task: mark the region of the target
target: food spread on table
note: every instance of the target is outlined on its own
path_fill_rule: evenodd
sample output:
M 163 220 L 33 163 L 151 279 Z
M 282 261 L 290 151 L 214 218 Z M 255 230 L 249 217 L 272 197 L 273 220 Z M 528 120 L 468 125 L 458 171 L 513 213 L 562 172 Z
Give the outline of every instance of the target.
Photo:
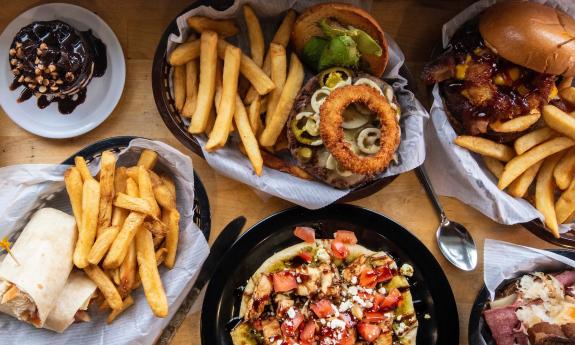
M 499 290 L 495 300 L 489 303 L 489 307 L 483 313 L 486 322 L 497 345 L 515 344 L 534 345 L 557 344 L 572 344 L 575 340 L 575 300 L 574 295 L 575 271 L 571 270 L 551 274 L 540 272 L 529 273 L 519 277 Z
M 388 62 L 387 42 L 380 26 L 370 14 L 354 6 L 335 3 L 325 3 L 308 8 L 298 14 L 288 11 L 264 54 L 264 44 L 260 22 L 253 9 L 245 4 L 243 11 L 249 34 L 250 57 L 224 39 L 238 33 L 237 25 L 230 19 L 222 20 L 196 16 L 188 17 L 187 22 L 192 32 L 188 41 L 177 46 L 167 57 L 172 68 L 173 99 L 176 109 L 188 125 L 188 131 L 195 136 L 207 136 L 204 149 L 208 154 L 233 142 L 249 159 L 257 176 L 263 174 L 263 165 L 306 179 L 316 179 L 340 189 L 360 186 L 378 177 L 394 159 L 400 140 L 399 116 L 401 112 L 392 87 L 380 79 Z M 318 74 L 304 82 L 306 69 Z M 241 142 L 229 138 L 236 131 Z
M 482 156 L 486 167 L 498 180 L 497 186 L 515 197 L 524 198 L 532 202 L 545 218 L 545 224 L 555 237 L 559 237 L 559 224 L 573 222 L 575 215 L 575 158 L 575 118 L 575 89 L 572 85 L 575 74 L 575 20 L 560 10 L 534 2 L 508 1 L 495 4 L 460 27 L 443 53 L 425 66 L 421 78 L 428 84 L 438 83 L 450 123 L 458 135 L 453 143 Z
M 406 263 L 399 267 L 391 256 L 382 251 L 374 252 L 358 244 L 354 232 L 346 230 L 335 231 L 333 239 L 315 239 L 315 229 L 303 226 L 294 228 L 294 234 L 305 242 L 280 250 L 264 262 L 246 283 L 239 314 L 243 320 L 230 332 L 234 345 L 268 344 L 355 344 L 359 343 L 382 344 L 415 344 L 418 322 L 413 305 L 408 278 L 413 275 L 413 267 Z
M 9 90 L 22 89 L 17 103 L 26 101 L 34 96 L 40 109 L 46 108 L 52 103 L 58 103 L 58 108 L 61 114 L 71 114 L 77 106 L 83 103 L 87 96 L 87 87 L 93 77 L 103 77 L 107 67 L 106 45 L 90 31 L 79 31 L 72 26 L 60 20 L 38 21 L 21 28 L 14 38 L 9 50 L 9 60 L 14 78 Z

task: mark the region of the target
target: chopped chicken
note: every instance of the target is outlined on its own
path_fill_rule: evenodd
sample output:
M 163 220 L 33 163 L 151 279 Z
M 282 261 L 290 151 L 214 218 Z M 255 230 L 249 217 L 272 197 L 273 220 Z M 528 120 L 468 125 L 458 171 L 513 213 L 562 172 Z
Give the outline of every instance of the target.
M 248 308 L 247 319 L 255 319 L 259 317 L 264 310 L 265 306 L 269 304 L 273 286 L 272 281 L 268 275 L 261 275 L 261 276 L 250 299 L 248 303 Z

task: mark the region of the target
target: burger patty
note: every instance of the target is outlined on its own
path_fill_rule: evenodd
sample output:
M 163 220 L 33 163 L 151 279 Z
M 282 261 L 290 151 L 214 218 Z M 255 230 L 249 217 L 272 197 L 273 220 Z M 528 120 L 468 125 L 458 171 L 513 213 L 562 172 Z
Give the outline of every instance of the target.
M 318 77 L 314 76 L 302 88 L 296 99 L 288 120 L 288 129 L 287 133 L 290 152 L 299 166 L 317 179 L 339 189 L 345 189 L 360 186 L 374 179 L 377 175 L 370 176 L 357 174 L 344 177 L 325 167 L 326 161 L 330 153 L 324 145 L 314 146 L 306 145 L 299 142 L 296 138 L 295 134 L 289 129 L 292 121 L 295 116 L 306 109 L 306 107 L 310 104 L 312 95 L 321 87 Z M 312 158 L 308 161 L 304 162 L 298 159 L 298 150 L 303 147 L 311 149 L 313 153 Z M 367 78 L 373 81 L 382 88 L 385 83 L 380 79 L 365 73 L 356 73 L 352 80 L 355 81 L 361 78 Z M 398 103 L 394 95 L 394 104 Z
M 486 46 L 478 30 L 477 20 L 472 20 L 461 27 L 453 37 L 447 50 L 436 59 L 424 67 L 422 78 L 427 84 L 439 83 L 439 87 L 454 128 L 461 134 L 482 135 L 501 142 L 513 140 L 516 134 L 492 132 L 488 124 L 498 121 L 506 121 L 516 117 L 528 114 L 546 104 L 555 85 L 556 76 L 537 72 L 512 63 L 502 58 Z

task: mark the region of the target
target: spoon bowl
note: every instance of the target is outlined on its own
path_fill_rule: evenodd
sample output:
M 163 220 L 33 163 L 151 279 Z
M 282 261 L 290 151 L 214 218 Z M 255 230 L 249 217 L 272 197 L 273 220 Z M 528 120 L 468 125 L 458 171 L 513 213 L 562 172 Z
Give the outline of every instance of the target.
M 475 242 L 465 227 L 444 217 L 436 233 L 437 242 L 440 250 L 446 259 L 455 266 L 465 271 L 473 271 L 477 265 L 477 252 Z

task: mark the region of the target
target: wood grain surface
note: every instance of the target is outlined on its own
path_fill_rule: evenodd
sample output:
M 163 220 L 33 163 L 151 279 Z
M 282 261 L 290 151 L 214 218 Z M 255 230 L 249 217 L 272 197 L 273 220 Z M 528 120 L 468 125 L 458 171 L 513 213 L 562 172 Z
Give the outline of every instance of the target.
M 79 149 L 98 140 L 119 135 L 135 135 L 161 140 L 189 153 L 172 135 L 164 125 L 156 108 L 152 94 L 151 75 L 153 53 L 166 25 L 191 2 L 187 0 L 155 1 L 151 0 L 84 0 L 70 2 L 87 8 L 97 13 L 112 27 L 121 42 L 126 58 L 127 78 L 122 99 L 112 115 L 96 129 L 78 138 L 63 140 L 44 139 L 23 131 L 0 110 L 0 167 L 25 163 L 58 163 Z M 407 173 L 399 177 L 390 185 L 373 196 L 353 203 L 386 214 L 411 231 L 432 251 L 447 275 L 457 301 L 460 324 L 460 344 L 467 344 L 467 329 L 469 313 L 475 297 L 483 282 L 482 251 L 484 238 L 492 238 L 540 248 L 553 247 L 519 226 L 504 226 L 495 223 L 473 209 L 452 198 L 440 198 L 449 217 L 463 224 L 470 230 L 479 246 L 479 267 L 473 272 L 468 273 L 457 270 L 442 257 L 435 242 L 435 232 L 439 221 L 414 173 Z M 471 0 L 387 0 L 374 2 L 372 12 L 387 33 L 393 36 L 405 52 L 407 64 L 415 76 L 419 75 L 433 48 L 440 40 L 442 24 L 470 4 Z M 248 220 L 246 228 L 264 217 L 290 206 L 288 202 L 275 198 L 263 201 L 249 188 L 214 172 L 202 159 L 190 153 L 196 170 L 207 189 L 212 209 L 212 231 L 210 242 L 214 240 L 223 226 L 238 215 L 245 215 Z M 188 317 L 176 335 L 173 344 L 200 344 L 199 312 Z M 45 1 L 3 1 L 0 11 L 0 28 L 4 28 L 19 13 Z M 419 97 L 427 105 L 426 92 L 420 84 Z

